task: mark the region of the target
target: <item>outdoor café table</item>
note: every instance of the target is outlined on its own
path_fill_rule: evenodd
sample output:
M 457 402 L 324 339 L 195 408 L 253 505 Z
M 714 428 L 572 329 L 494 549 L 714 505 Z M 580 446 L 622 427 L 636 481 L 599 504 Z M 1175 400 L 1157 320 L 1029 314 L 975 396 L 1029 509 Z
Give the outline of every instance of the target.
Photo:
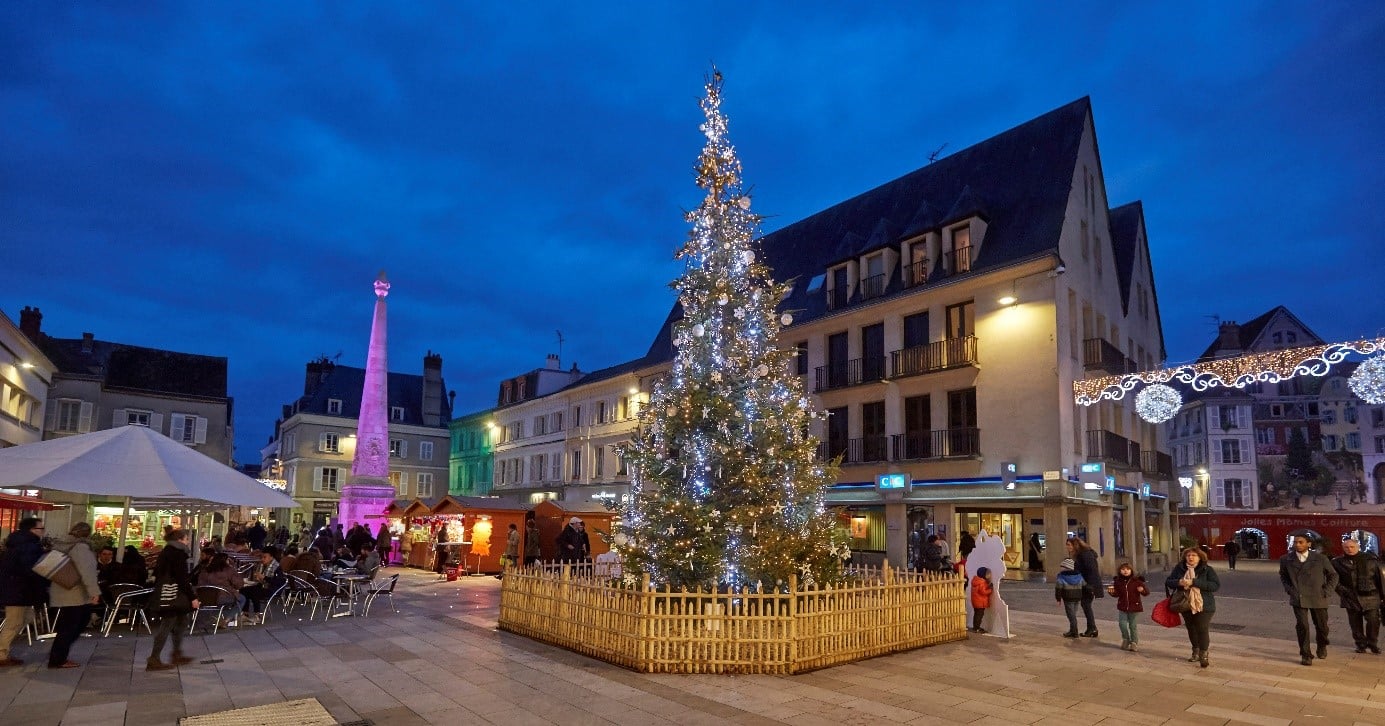
M 348 597 L 348 612 L 334 614 L 332 617 L 354 615 L 357 597 L 361 584 L 370 581 L 369 576 L 352 570 L 331 570 L 329 577 L 340 584 L 346 590 Z

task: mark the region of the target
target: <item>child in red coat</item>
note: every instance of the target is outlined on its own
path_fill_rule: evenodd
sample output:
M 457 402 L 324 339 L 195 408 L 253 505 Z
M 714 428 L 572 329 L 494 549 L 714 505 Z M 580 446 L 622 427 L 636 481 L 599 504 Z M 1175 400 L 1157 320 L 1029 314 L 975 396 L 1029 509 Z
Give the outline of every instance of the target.
M 1112 585 L 1108 587 L 1108 593 L 1117 598 L 1118 621 L 1122 634 L 1122 650 L 1138 651 L 1138 632 L 1137 628 L 1138 614 L 1143 611 L 1142 596 L 1151 594 L 1143 577 L 1134 575 L 1132 567 L 1129 563 L 1122 563 Z
M 989 568 L 981 567 L 977 571 L 970 584 L 970 596 L 973 609 L 973 620 L 971 632 L 982 633 L 986 632 L 981 625 L 986 609 L 989 608 L 993 587 L 989 579 Z

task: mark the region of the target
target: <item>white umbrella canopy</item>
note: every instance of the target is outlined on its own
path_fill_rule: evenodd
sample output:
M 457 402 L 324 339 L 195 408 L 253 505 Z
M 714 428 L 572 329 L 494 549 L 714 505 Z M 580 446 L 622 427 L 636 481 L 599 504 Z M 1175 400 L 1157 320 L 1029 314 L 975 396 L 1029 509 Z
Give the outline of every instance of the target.
M 214 505 L 265 507 L 298 507 L 294 499 L 147 427 L 131 425 L 0 450 L 0 486 L 49 489 L 84 494 L 126 497 L 135 502 L 191 509 Z

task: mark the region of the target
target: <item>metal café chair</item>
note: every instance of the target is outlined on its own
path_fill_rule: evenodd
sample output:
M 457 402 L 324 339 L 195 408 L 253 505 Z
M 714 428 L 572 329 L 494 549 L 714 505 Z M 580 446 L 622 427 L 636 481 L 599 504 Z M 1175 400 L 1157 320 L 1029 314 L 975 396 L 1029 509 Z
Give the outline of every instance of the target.
M 319 604 L 325 603 L 324 610 L 325 614 L 324 621 L 338 614 L 333 612 L 335 608 L 341 605 L 345 605 L 349 614 L 350 604 L 349 592 L 338 581 L 324 577 L 317 577 L 312 583 L 318 595 L 314 601 L 313 608 L 310 614 L 310 620 L 314 619 Z
M 147 597 L 154 589 L 129 583 L 118 583 L 110 586 L 109 591 L 112 597 L 112 604 L 108 607 L 102 628 L 103 637 L 108 637 L 111 630 L 122 614 L 129 620 L 131 632 L 136 631 L 138 624 L 142 622 L 147 632 L 152 633 L 145 611 Z
M 372 603 L 378 598 L 382 596 L 386 598 L 392 611 L 398 613 L 391 598 L 399 577 L 397 573 L 384 580 L 372 580 L 365 591 L 365 597 L 362 615 L 368 615 Z
M 213 622 L 213 635 L 218 632 L 225 609 L 235 607 L 235 599 L 228 590 L 217 586 L 203 585 L 195 588 L 196 598 L 200 604 L 199 608 L 194 610 L 189 631 L 190 636 L 195 630 L 200 613 L 207 611 L 215 611 L 215 618 Z M 218 604 L 223 596 L 231 597 L 232 602 L 225 604 Z
M 319 596 L 318 591 L 311 580 L 306 580 L 297 573 L 302 571 L 297 571 L 286 574 L 288 594 L 284 601 L 285 615 L 300 605 L 305 605 L 311 602 L 315 603 Z
M 259 614 L 260 620 L 260 624 L 267 624 L 270 611 L 277 600 L 286 615 L 288 611 L 285 601 L 291 593 L 289 586 L 289 581 L 286 575 L 283 582 L 276 588 L 271 593 L 264 601 Z

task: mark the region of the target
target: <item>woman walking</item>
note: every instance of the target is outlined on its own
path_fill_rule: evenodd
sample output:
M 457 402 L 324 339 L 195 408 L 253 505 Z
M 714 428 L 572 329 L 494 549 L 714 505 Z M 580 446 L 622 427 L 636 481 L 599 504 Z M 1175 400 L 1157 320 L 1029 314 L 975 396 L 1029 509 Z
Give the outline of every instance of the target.
M 53 538 L 53 549 L 62 552 L 68 556 L 79 575 L 79 581 L 71 588 L 64 587 L 56 582 L 52 582 L 49 593 L 49 605 L 53 608 L 60 608 L 54 628 L 55 635 L 50 651 L 48 667 L 54 669 L 76 668 L 81 665 L 68 659 L 71 648 L 89 622 L 93 606 L 100 604 L 100 590 L 98 578 L 96 557 L 88 539 L 93 531 L 87 522 L 79 522 L 71 527 L 67 535 Z
M 1202 668 L 1209 667 L 1210 625 L 1215 609 L 1215 593 L 1219 588 L 1219 578 L 1208 562 L 1206 554 L 1196 546 L 1184 550 L 1182 564 L 1174 566 L 1165 583 L 1167 589 L 1182 589 L 1188 593 L 1191 610 L 1182 615 L 1192 648 L 1189 662 L 1198 662 Z
M 1077 537 L 1070 537 L 1066 544 L 1068 552 L 1074 560 L 1076 571 L 1081 574 L 1085 582 L 1081 604 L 1086 622 L 1086 629 L 1080 636 L 1095 638 L 1099 636 L 1092 603 L 1094 599 L 1105 597 L 1105 590 L 1100 572 L 1096 553 L 1085 541 Z
M 174 587 L 182 597 L 176 599 L 170 598 L 171 605 L 159 609 L 160 621 L 154 636 L 152 653 L 147 661 L 146 670 L 153 671 L 166 670 L 192 662 L 191 658 L 185 657 L 182 652 L 183 633 L 188 629 L 188 614 L 200 606 L 194 591 L 188 565 L 190 551 L 185 541 L 186 533 L 181 529 L 174 529 L 165 534 L 165 546 L 160 553 L 154 568 L 156 589 L 154 596 L 156 605 L 164 587 Z M 170 660 L 166 663 L 160 659 L 163 646 L 172 633 L 173 646 Z

